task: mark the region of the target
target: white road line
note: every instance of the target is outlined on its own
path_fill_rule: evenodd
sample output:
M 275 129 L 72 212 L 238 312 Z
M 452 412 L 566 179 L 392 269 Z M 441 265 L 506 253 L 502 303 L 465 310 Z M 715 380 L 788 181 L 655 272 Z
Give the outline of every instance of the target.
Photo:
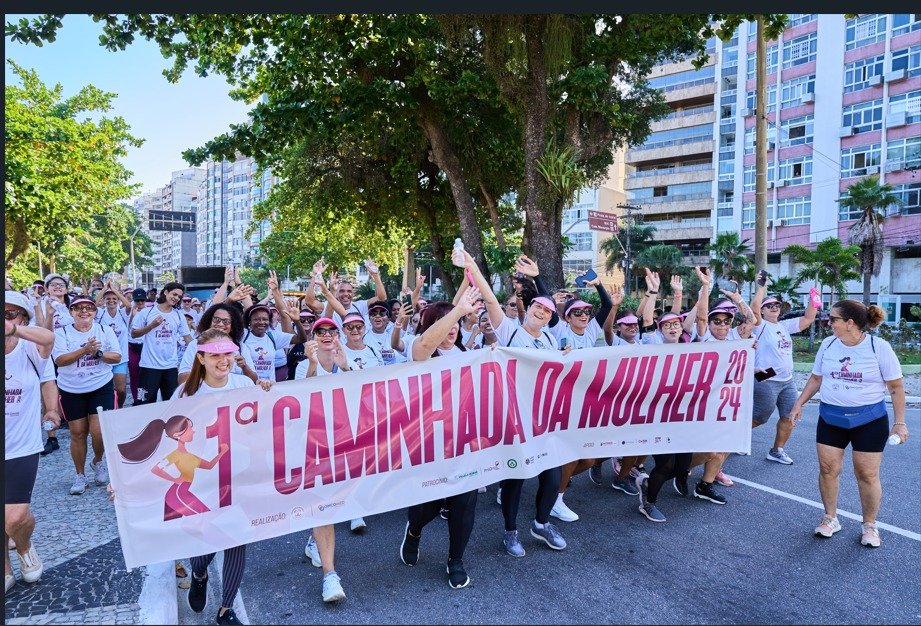
M 757 489 L 804 504 L 811 506 L 824 511 L 824 504 L 814 501 L 792 494 L 734 476 L 729 476 L 733 481 Z M 877 521 L 877 527 L 917 541 L 921 541 L 921 534 Z M 837 509 L 837 514 L 847 518 L 862 522 L 862 516 L 841 509 Z

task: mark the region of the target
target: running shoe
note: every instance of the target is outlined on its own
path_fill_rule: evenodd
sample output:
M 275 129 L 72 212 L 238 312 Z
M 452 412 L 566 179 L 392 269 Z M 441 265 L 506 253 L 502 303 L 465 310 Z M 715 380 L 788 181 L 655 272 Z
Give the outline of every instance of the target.
M 321 560 L 316 542 L 311 532 L 305 547 L 305 554 L 310 560 L 313 566 L 318 568 L 322 566 Z
M 237 618 L 233 609 L 228 608 L 222 616 L 219 609 L 216 619 L 216 623 L 218 626 L 227 625 L 239 625 L 243 623 Z
M 407 522 L 402 543 L 400 549 L 401 559 L 403 563 L 409 566 L 413 566 L 418 562 L 419 554 L 419 545 L 421 536 L 413 536 L 409 530 L 409 522 Z
M 766 456 L 766 459 L 772 461 L 782 464 L 787 465 L 793 464 L 793 460 L 784 452 L 783 448 L 773 448 L 769 450 Z
M 861 544 L 867 546 L 875 548 L 880 547 L 881 543 L 880 533 L 875 523 L 864 523 L 862 526 L 862 531 Z
M 734 483 L 729 476 L 725 474 L 721 469 L 715 477 L 715 482 L 725 487 L 733 487 Z
M 350 528 L 351 532 L 358 534 L 362 533 L 367 527 L 367 526 L 363 518 L 358 518 L 350 521 Z
M 208 576 L 200 579 L 193 574 L 190 589 L 188 593 L 188 602 L 191 609 L 195 612 L 202 612 L 205 607 L 207 599 L 207 590 Z
M 638 507 L 639 512 L 645 516 L 648 519 L 653 522 L 661 523 L 666 521 L 665 515 L 661 513 L 653 503 L 645 502 L 644 504 Z
M 743 452 L 734 452 L 735 455 L 742 456 L 749 456 L 752 454 L 749 452 L 741 451 Z
M 75 477 L 69 492 L 72 495 L 81 495 L 85 492 L 87 484 L 86 477 L 82 474 L 77 474 Z
M 620 458 L 612 457 L 610 460 L 613 470 L 615 474 L 619 474 L 621 466 Z
M 597 463 L 589 469 L 588 475 L 591 481 L 595 484 L 599 486 L 603 484 L 603 473 L 602 471 L 603 467 L 603 463 Z
M 515 557 L 521 557 L 525 556 L 525 551 L 520 541 L 517 530 L 513 530 L 511 531 L 505 531 L 504 536 L 503 543 L 507 553 Z
M 688 475 L 686 474 L 683 476 L 677 476 L 673 478 L 673 485 L 676 491 L 680 495 L 684 497 L 689 497 Z
M 465 570 L 461 559 L 449 559 L 447 564 L 448 584 L 453 589 L 460 589 L 466 587 L 471 581 Z
M 561 550 L 565 549 L 567 545 L 565 540 L 553 524 L 549 523 L 544 524 L 542 528 L 537 527 L 536 520 L 532 522 L 530 532 L 532 536 L 545 542 L 551 548 L 555 550 Z
M 550 515 L 566 522 L 573 522 L 579 520 L 579 516 L 565 504 L 562 498 L 558 498 L 551 510 Z
M 35 549 L 34 543 L 25 554 L 17 553 L 19 559 L 20 573 L 24 582 L 29 583 L 33 583 L 37 581 L 41 578 L 43 571 L 43 564 Z
M 616 479 L 611 483 L 611 487 L 624 493 L 630 496 L 635 496 L 639 493 L 635 484 L 635 481 L 632 481 L 628 478 L 624 479 Z
M 330 571 L 323 577 L 322 596 L 324 602 L 329 603 L 340 601 L 346 598 L 343 588 L 341 584 L 341 579 L 335 571 Z
M 841 525 L 837 518 L 828 515 L 824 515 L 821 522 L 814 530 L 815 535 L 829 538 L 833 536 L 833 534 L 841 530 Z
M 109 474 L 107 470 L 105 458 L 103 458 L 97 463 L 90 462 L 90 467 L 94 475 L 96 484 L 99 485 L 106 485 L 109 481 Z
M 723 505 L 727 504 L 727 499 L 714 491 L 712 483 L 708 483 L 701 480 L 697 484 L 694 491 L 694 497 L 711 501 L 716 504 Z
M 56 441 L 56 437 L 48 437 L 45 442 L 43 449 L 40 453 L 41 456 L 45 456 L 49 454 L 54 451 L 54 444 Z
M 501 496 L 502 492 L 502 488 L 500 486 L 497 491 L 496 500 L 496 504 L 501 505 L 502 503 Z

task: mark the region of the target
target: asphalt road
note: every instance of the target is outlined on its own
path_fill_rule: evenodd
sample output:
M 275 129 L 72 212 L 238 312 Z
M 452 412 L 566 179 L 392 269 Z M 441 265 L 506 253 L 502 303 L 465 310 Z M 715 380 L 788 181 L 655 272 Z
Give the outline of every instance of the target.
M 575 523 L 556 522 L 570 546 L 556 553 L 527 535 L 537 480 L 526 481 L 518 523 L 527 555 L 519 560 L 505 554 L 501 541 L 502 519 L 494 485 L 478 499 L 476 524 L 464 560 L 473 582 L 467 589 L 453 590 L 446 584 L 447 524 L 438 518 L 424 529 L 419 565 L 411 568 L 400 563 L 399 549 L 406 518 L 403 509 L 369 518 L 366 533 L 353 536 L 342 523 L 337 528 L 337 567 L 348 599 L 336 605 L 325 605 L 321 598 L 321 573 L 303 554 L 306 533 L 290 535 L 250 545 L 241 595 L 251 624 L 401 623 L 921 623 L 921 596 L 918 592 L 921 541 L 883 529 L 881 549 L 860 546 L 860 522 L 838 515 L 844 529 L 830 539 L 815 538 L 812 531 L 821 519 L 821 510 L 802 502 L 739 483 L 719 490 L 730 499 L 726 507 L 679 495 L 667 484 L 656 503 L 669 520 L 654 525 L 639 514 L 637 498 L 592 484 L 585 473 L 576 477 L 566 496 L 567 504 L 582 517 Z M 786 467 L 763 459 L 773 440 L 775 419 L 752 432 L 752 457 L 731 456 L 724 468 L 729 475 L 819 503 L 814 437 L 818 406 L 809 405 L 786 450 L 796 463 Z M 886 452 L 881 472 L 884 494 L 879 520 L 910 532 L 921 533 L 921 409 L 910 408 L 906 417 L 913 439 Z M 860 504 L 848 452 L 838 508 L 860 515 Z M 203 614 L 189 612 L 184 591 L 179 591 L 180 623 L 213 623 L 216 606 L 213 596 Z M 605 464 L 605 479 L 613 477 L 610 465 Z M 690 483 L 692 487 L 702 468 L 696 468 Z

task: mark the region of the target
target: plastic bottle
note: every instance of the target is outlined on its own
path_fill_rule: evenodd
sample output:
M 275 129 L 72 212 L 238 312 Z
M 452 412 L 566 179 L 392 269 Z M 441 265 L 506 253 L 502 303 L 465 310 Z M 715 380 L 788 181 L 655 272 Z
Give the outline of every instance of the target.
M 461 238 L 456 238 L 454 244 L 452 255 L 452 262 L 455 266 L 460 267 L 465 267 L 465 259 L 463 254 L 464 248 L 463 242 Z
M 53 430 L 54 428 L 54 424 L 51 420 L 46 420 L 42 422 L 42 426 L 43 430 L 47 432 Z
M 887 440 L 887 444 L 891 446 L 898 445 L 902 443 L 901 437 L 897 434 L 891 434 Z
M 818 290 L 814 286 L 810 290 L 810 294 L 811 302 L 812 306 L 817 309 L 822 309 L 823 304 Z

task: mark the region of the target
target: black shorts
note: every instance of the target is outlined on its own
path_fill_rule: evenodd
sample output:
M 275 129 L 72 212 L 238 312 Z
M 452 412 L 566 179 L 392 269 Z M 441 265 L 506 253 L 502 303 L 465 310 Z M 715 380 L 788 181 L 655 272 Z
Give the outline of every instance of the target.
M 89 415 L 98 413 L 97 408 L 101 406 L 104 410 L 114 410 L 117 402 L 112 379 L 104 385 L 96 390 L 83 393 L 73 393 L 63 390 L 59 390 L 61 407 L 63 416 L 68 422 L 83 419 Z
M 37 473 L 40 453 L 30 455 L 13 459 L 5 460 L 4 466 L 5 476 L 5 504 L 30 504 Z
M 887 414 L 876 419 L 864 425 L 852 428 L 843 428 L 829 424 L 820 416 L 817 424 L 816 439 L 817 443 L 834 447 L 845 450 L 850 443 L 853 451 L 862 452 L 880 453 L 884 450 L 889 434 L 890 427 Z

